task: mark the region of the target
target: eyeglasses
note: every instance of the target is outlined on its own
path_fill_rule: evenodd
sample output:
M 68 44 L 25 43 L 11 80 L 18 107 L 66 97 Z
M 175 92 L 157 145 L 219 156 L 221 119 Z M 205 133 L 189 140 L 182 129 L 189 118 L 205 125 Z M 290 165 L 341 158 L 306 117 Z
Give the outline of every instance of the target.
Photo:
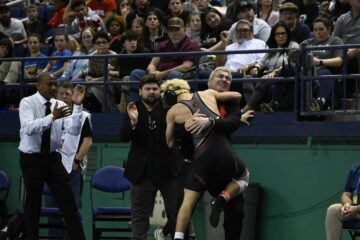
M 236 29 L 236 32 L 239 33 L 248 33 L 252 31 L 250 29 L 240 28 L 241 29 Z
M 106 41 L 96 41 L 95 44 L 98 45 L 105 45 L 109 43 Z
M 276 35 L 274 36 L 284 36 L 288 34 L 285 32 L 278 32 L 274 34 Z

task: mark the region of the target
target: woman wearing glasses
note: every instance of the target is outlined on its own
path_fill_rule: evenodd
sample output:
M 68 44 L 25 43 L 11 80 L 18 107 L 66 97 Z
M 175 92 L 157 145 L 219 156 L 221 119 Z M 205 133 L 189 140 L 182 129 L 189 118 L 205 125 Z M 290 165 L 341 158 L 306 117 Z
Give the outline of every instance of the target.
M 270 87 L 276 84 L 280 84 L 282 88 L 288 86 L 288 83 L 275 83 L 277 82 L 270 79 L 280 75 L 283 66 L 288 66 L 288 55 L 286 51 L 279 49 L 292 48 L 299 48 L 299 45 L 295 42 L 291 41 L 291 31 L 284 22 L 277 22 L 272 29 L 270 36 L 267 42 L 267 46 L 271 49 L 278 48 L 280 51 L 266 53 L 260 60 L 252 64 L 248 64 L 253 67 L 246 70 L 254 77 L 261 77 L 269 80 L 257 82 L 255 85 L 251 82 L 243 83 L 243 88 L 244 94 L 247 104 L 242 110 L 245 111 L 258 108 L 260 104 L 264 99 L 268 90 L 274 90 Z M 273 92 L 269 95 L 273 96 L 272 102 L 265 104 L 261 104 L 262 111 L 266 111 L 266 108 L 278 108 L 280 100 L 278 94 Z M 280 97 L 281 98 L 283 94 L 281 92 Z

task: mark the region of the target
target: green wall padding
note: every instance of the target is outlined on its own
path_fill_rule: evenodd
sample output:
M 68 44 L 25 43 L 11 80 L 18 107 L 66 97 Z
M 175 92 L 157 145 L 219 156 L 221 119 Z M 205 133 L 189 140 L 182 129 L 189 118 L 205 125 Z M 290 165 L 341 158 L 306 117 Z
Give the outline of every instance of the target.
M 260 183 L 263 191 L 260 226 L 258 226 L 261 240 L 298 240 L 325 239 L 324 221 L 327 207 L 331 204 L 339 201 L 347 173 L 351 165 L 359 160 L 359 145 L 344 145 L 339 139 L 339 144 L 324 145 L 298 144 L 250 144 L 234 145 L 234 149 L 246 163 L 250 172 L 250 181 Z M 92 148 L 83 197 L 83 212 L 84 224 L 87 234 L 87 238 L 91 240 L 91 229 L 89 195 L 89 182 L 92 172 L 97 168 L 107 165 L 121 165 L 127 156 L 128 144 L 109 143 L 95 143 Z M 19 161 L 17 143 L 0 143 L 0 150 L 1 156 L 0 169 L 8 173 L 11 180 L 11 189 L 7 204 L 11 211 L 21 208 L 19 180 L 20 176 Z M 203 216 L 204 206 L 200 205 L 197 209 L 195 216 L 195 228 L 197 232 L 197 239 L 206 240 L 204 234 L 205 223 Z M 344 232 L 344 239 L 349 239 L 348 234 Z

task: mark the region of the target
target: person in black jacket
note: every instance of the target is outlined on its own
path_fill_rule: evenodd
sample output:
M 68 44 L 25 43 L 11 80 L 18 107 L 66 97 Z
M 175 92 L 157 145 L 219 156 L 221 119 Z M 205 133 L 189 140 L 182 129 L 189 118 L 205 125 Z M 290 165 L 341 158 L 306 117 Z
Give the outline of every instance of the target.
M 172 236 L 174 232 L 181 188 L 178 186 L 176 157 L 173 151 L 167 147 L 165 136 L 166 124 L 166 111 L 160 100 L 160 82 L 153 75 L 146 75 L 140 82 L 139 90 L 140 100 L 135 103 L 130 101 L 127 109 L 121 129 L 121 137 L 122 141 L 127 142 L 132 141 L 125 168 L 125 176 L 132 184 L 131 191 L 132 223 L 132 239 L 147 239 L 147 235 L 149 228 L 149 219 L 153 212 L 155 197 L 159 189 L 164 199 L 166 215 L 169 220 L 163 230 L 165 234 L 170 233 Z
M 115 73 L 115 77 L 123 81 L 130 81 L 129 76 L 131 72 L 135 69 L 141 69 L 146 70 L 147 67 L 151 60 L 151 56 L 144 56 L 140 57 L 124 57 L 118 58 L 115 66 L 112 66 L 110 73 Z M 138 41 L 138 36 L 131 30 L 127 30 L 119 40 L 114 41 L 112 46 L 113 48 L 112 50 L 122 55 L 126 55 L 144 53 L 150 53 L 150 50 L 146 48 L 143 44 Z M 137 86 L 133 86 L 125 85 L 117 85 L 116 90 L 117 96 L 115 101 L 120 103 L 117 106 L 120 112 L 126 112 L 126 108 L 129 102 L 139 99 Z
M 211 119 L 197 113 L 193 115 L 192 119 L 186 123 L 187 130 L 192 133 L 200 132 L 214 124 L 213 127 L 216 132 L 221 133 L 228 137 L 240 127 L 242 123 L 249 125 L 249 121 L 254 117 L 252 110 L 242 113 L 240 107 L 236 104 L 230 102 L 228 103 L 219 105 L 220 113 L 222 118 L 216 119 L 211 124 Z M 224 204 L 222 208 L 224 212 L 224 222 L 223 226 L 225 233 L 225 240 L 239 240 L 241 235 L 242 227 L 242 221 L 244 217 L 244 208 L 243 210 L 244 201 L 242 193 L 241 193 Z M 230 89 L 232 76 L 230 69 L 223 67 L 217 67 L 210 75 L 208 83 L 208 88 L 221 92 L 229 91 Z M 221 198 L 221 194 L 228 183 L 227 181 L 220 181 L 217 177 L 213 183 L 209 183 L 208 186 L 212 186 L 207 191 L 214 197 Z M 192 147 L 184 147 L 185 143 L 180 146 L 184 150 Z

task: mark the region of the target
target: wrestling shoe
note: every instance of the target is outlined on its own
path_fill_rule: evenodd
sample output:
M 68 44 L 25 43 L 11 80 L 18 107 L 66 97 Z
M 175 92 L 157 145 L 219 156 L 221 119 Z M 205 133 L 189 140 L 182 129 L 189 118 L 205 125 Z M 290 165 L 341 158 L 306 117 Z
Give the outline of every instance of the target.
M 211 209 L 210 218 L 209 216 L 211 226 L 216 227 L 218 226 L 219 222 L 220 215 L 222 210 L 222 206 L 221 201 L 219 197 L 212 199 L 210 205 L 211 205 Z
M 161 228 L 157 228 L 156 230 L 155 228 L 154 234 L 154 238 L 157 240 L 165 240 L 165 237 Z

